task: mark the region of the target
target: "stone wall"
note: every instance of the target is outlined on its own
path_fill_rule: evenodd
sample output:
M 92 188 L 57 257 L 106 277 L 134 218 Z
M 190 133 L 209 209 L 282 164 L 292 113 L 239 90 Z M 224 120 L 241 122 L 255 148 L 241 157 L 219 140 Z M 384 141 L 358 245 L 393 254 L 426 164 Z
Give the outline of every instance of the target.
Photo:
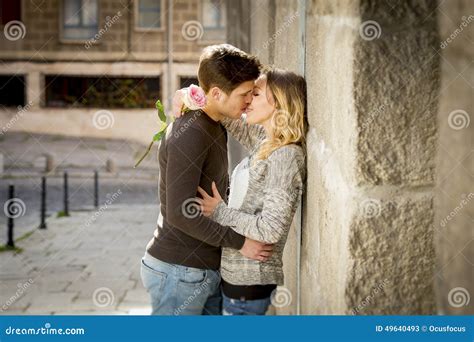
M 304 74 L 308 83 L 308 104 L 310 129 L 308 137 L 308 179 L 303 201 L 301 235 L 296 221 L 285 250 L 285 287 L 293 298 L 287 305 L 277 308 L 277 313 L 328 314 L 436 314 L 434 287 L 435 268 L 434 223 L 435 210 L 433 202 L 435 189 L 438 98 L 440 93 L 440 57 L 436 52 L 440 39 L 438 35 L 437 6 L 436 1 L 407 1 L 391 4 L 380 1 L 331 1 L 327 0 L 299 1 L 260 0 L 255 2 L 252 23 L 252 51 L 271 64 Z

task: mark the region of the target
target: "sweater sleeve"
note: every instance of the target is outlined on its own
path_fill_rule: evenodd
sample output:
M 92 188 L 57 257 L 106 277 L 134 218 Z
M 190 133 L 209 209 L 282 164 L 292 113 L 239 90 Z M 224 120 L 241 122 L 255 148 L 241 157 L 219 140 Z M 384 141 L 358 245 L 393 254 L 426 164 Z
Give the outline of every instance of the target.
M 229 208 L 222 200 L 217 206 L 212 214 L 211 218 L 222 224 L 231 226 L 232 229 L 241 234 L 252 239 L 266 243 L 275 244 L 288 233 L 295 213 L 303 186 L 304 170 L 304 155 L 301 150 L 285 146 L 273 152 L 268 159 L 269 165 L 269 169 L 265 188 L 263 192 L 264 198 L 262 211 L 258 214 L 248 214 L 233 208 Z
M 238 119 L 230 119 L 225 117 L 221 121 L 223 125 L 229 133 L 232 136 L 243 146 L 250 152 L 258 146 L 266 137 L 265 131 L 262 125 L 250 125 L 243 121 Z
M 200 184 L 202 170 L 211 141 L 209 135 L 198 128 L 189 127 L 176 138 L 172 138 L 167 142 L 166 191 L 166 220 L 174 227 L 194 238 L 213 246 L 231 247 L 238 250 L 244 245 L 245 237 L 228 228 L 200 214 L 200 205 L 194 200 L 197 196 L 197 189 Z

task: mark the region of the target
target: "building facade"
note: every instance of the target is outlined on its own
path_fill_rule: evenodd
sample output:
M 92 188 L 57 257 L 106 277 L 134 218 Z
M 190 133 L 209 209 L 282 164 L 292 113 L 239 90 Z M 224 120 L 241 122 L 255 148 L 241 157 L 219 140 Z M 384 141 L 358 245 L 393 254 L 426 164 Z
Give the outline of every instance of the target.
M 159 98 L 166 106 L 175 90 L 190 83 L 196 83 L 197 62 L 203 46 L 226 41 L 226 5 L 224 1 L 214 0 L 169 1 L 165 0 L 146 1 L 142 0 L 22 0 L 18 1 L 1 1 L 0 72 L 0 122 L 4 131 L 22 131 L 44 134 L 59 134 L 105 138 L 125 138 L 145 143 L 158 127 L 154 102 Z M 28 120 L 17 120 L 24 115 Z

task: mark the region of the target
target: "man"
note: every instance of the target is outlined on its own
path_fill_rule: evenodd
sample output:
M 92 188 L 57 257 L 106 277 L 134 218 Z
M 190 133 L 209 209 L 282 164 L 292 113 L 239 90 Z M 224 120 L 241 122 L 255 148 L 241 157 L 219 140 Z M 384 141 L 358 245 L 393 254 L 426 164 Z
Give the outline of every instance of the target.
M 260 72 L 260 64 L 257 59 L 230 45 L 225 44 L 206 47 L 200 59 L 198 73 L 199 83 L 206 93 L 207 103 L 203 110 L 191 111 L 177 119 L 170 128 L 161 143 L 159 152 L 160 174 L 160 197 L 161 207 L 158 227 L 147 247 L 147 251 L 142 261 L 141 273 L 143 283 L 150 295 L 152 303 L 152 314 L 169 315 L 221 314 L 221 298 L 219 269 L 221 256 L 221 247 L 230 247 L 240 251 L 244 256 L 259 260 L 266 259 L 272 254 L 272 247 L 250 239 L 236 233 L 229 227 L 222 226 L 201 214 L 199 206 L 195 199 L 198 195 L 198 186 L 211 193 L 211 182 L 215 180 L 220 194 L 227 194 L 228 184 L 227 133 L 219 122 L 224 116 L 237 120 L 251 102 L 254 83 Z

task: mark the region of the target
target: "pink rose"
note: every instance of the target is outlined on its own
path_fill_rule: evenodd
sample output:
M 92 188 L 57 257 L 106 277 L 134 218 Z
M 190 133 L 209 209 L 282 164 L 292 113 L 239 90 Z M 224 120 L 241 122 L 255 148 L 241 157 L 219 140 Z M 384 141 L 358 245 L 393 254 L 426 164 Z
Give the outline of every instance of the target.
M 195 110 L 203 108 L 206 104 L 206 96 L 204 90 L 193 84 L 186 88 L 183 88 L 177 91 L 176 92 L 173 98 L 173 115 L 177 118 L 181 116 L 183 112 L 185 112 L 188 110 Z
M 183 93 L 185 89 L 184 87 L 183 89 L 177 90 L 173 98 L 173 109 L 172 111 L 174 116 L 177 118 L 181 116 L 184 108 L 183 107 L 184 103 L 183 102 Z
M 191 84 L 188 88 L 184 88 L 185 90 L 185 96 L 183 97 L 183 101 L 187 108 L 191 110 L 196 110 L 202 108 L 206 105 L 206 96 L 202 88 L 199 87 L 193 84 Z

